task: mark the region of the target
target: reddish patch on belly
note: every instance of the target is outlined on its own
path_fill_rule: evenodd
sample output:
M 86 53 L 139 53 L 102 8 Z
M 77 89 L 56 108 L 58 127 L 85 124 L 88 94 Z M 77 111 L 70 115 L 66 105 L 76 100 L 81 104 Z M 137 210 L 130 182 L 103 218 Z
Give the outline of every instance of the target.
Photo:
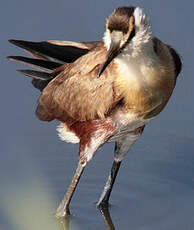
M 73 131 L 80 139 L 80 146 L 79 151 L 80 163 L 85 164 L 88 160 L 87 154 L 93 155 L 100 146 L 105 143 L 107 139 L 110 135 L 114 133 L 115 129 L 114 123 L 113 122 L 111 118 L 107 118 L 102 120 L 98 119 L 90 121 L 78 122 L 76 122 L 69 126 L 69 129 Z

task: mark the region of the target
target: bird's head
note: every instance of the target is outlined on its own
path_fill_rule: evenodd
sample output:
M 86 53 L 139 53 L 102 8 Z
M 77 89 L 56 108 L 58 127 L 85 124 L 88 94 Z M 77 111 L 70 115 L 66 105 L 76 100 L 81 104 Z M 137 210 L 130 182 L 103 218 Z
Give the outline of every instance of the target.
M 107 54 L 105 62 L 102 65 L 99 71 L 99 76 L 100 76 L 112 60 L 120 54 L 127 47 L 136 48 L 136 49 L 143 44 L 149 41 L 152 36 L 151 25 L 148 16 L 144 13 L 142 9 L 138 7 L 121 7 L 114 10 L 107 20 L 106 27 L 106 31 L 104 35 L 104 42 L 107 49 Z

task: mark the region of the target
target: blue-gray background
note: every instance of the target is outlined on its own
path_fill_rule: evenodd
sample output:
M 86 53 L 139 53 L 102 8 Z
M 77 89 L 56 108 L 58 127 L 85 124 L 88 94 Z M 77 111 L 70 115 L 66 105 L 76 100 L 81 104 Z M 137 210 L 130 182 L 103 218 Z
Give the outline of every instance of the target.
M 193 53 L 194 23 L 193 9 L 194 5 L 193 0 L 182 1 L 178 0 L 153 0 L 145 1 L 141 0 L 99 1 L 84 0 L 80 1 L 50 0 L 36 0 L 30 1 L 22 0 L 12 1 L 1 1 L 0 10 L 0 50 L 1 58 L 0 97 L 1 113 L 0 160 L 0 230 L 60 229 L 52 215 L 70 180 L 77 163 L 77 146 L 63 143 L 58 139 L 55 129 L 57 122 L 45 123 L 38 121 L 34 113 L 39 92 L 31 87 L 30 80 L 15 72 L 16 68 L 24 68 L 16 63 L 10 63 L 4 58 L 9 55 L 22 55 L 23 51 L 10 45 L 7 40 L 11 38 L 37 41 L 50 39 L 80 41 L 101 40 L 105 27 L 105 19 L 117 6 L 138 5 L 145 9 L 151 19 L 155 35 L 165 42 L 175 47 L 182 56 L 183 64 L 183 69 L 172 97 L 167 106 L 157 119 L 148 125 L 141 139 L 136 144 L 126 158 L 120 170 L 112 196 L 110 212 L 116 229 L 159 230 L 194 230 L 194 93 L 193 89 L 194 81 Z M 99 196 L 102 189 L 113 158 L 113 145 L 106 145 L 96 155 L 92 162 L 88 165 L 72 203 L 73 217 L 70 224 L 70 229 L 105 229 L 102 217 L 93 204 Z

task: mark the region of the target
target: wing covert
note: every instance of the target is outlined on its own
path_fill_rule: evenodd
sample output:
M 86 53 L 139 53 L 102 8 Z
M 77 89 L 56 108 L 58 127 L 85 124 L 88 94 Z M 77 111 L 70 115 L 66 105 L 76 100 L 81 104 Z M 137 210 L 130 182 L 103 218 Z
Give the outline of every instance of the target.
M 107 68 L 107 69 L 99 79 L 97 76 L 100 65 L 96 65 L 91 71 L 81 76 L 79 72 L 67 78 L 65 75 L 66 71 L 62 73 L 57 77 L 50 82 L 43 92 L 39 99 L 39 105 L 38 111 L 41 107 L 41 111 L 37 113 L 38 117 L 42 120 L 50 114 L 50 117 L 54 118 L 61 120 L 67 119 L 67 117 L 71 117 L 74 120 L 82 121 L 91 120 L 97 118 L 104 118 L 106 114 L 110 111 L 121 98 L 120 95 L 116 95 L 114 87 L 114 74 L 111 74 L 111 68 Z

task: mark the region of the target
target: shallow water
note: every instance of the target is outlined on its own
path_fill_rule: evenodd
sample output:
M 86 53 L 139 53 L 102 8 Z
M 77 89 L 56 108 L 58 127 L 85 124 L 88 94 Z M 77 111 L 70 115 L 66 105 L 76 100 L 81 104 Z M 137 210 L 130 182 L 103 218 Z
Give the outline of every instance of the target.
M 112 164 L 114 145 L 110 144 L 105 145 L 88 165 L 85 170 L 71 203 L 72 216 L 60 224 L 53 215 L 70 182 L 77 164 L 77 156 L 78 146 L 64 143 L 59 140 L 55 131 L 57 123 L 44 123 L 37 120 L 34 113 L 39 92 L 32 88 L 29 80 L 14 71 L 18 68 L 23 68 L 19 64 L 7 62 L 4 57 L 8 55 L 23 55 L 22 51 L 10 45 L 7 40 L 11 38 L 37 41 L 49 39 L 68 40 L 96 40 L 101 39 L 104 28 L 105 17 L 118 5 L 117 1 L 109 1 L 103 2 L 103 8 L 99 1 L 92 1 L 86 0 L 78 2 L 72 1 L 46 1 L 30 1 L 18 0 L 14 2 L 8 0 L 1 3 L 0 23 L 1 30 L 0 43 L 0 50 L 3 57 L 0 63 L 1 69 L 0 88 L 1 107 L 0 168 L 0 230 L 57 230 L 62 229 L 69 230 L 86 230 L 113 229 L 113 224 L 117 230 L 194 230 L 194 224 L 194 108 L 193 104 L 194 92 L 193 87 L 194 83 L 193 54 L 193 42 L 194 32 L 188 23 L 193 21 L 193 1 L 189 0 L 185 3 L 177 0 L 150 1 L 140 2 L 142 6 L 150 16 L 154 30 L 161 39 L 177 48 L 183 58 L 184 68 L 178 80 L 176 88 L 170 101 L 165 109 L 156 120 L 146 127 L 143 135 L 134 146 L 123 162 L 120 169 L 111 197 L 110 215 L 112 220 L 112 227 L 108 226 L 104 217 L 95 205 L 100 195 Z M 131 0 L 130 5 L 141 5 L 139 0 Z M 129 1 L 120 0 L 119 5 L 129 5 Z
M 45 147 L 44 152 L 36 152 L 29 149 L 27 153 L 15 151 L 15 158 L 7 156 L 7 162 L 10 168 L 1 168 L 1 175 L 5 175 L 1 191 L 3 199 L 1 209 L 5 226 L 8 222 L 9 229 L 63 229 L 62 226 L 66 229 L 108 229 L 100 212 L 96 207 L 95 203 L 98 199 L 106 179 L 109 169 L 111 166 L 113 145 L 106 145 L 98 152 L 93 160 L 85 170 L 74 196 L 71 205 L 72 216 L 61 225 L 57 222 L 53 214 L 69 183 L 77 162 L 77 156 L 76 152 L 77 148 L 70 145 L 64 144 L 64 153 L 60 152 L 57 148 L 53 154 L 52 140 L 50 141 L 51 147 Z M 194 211 L 194 181 L 193 177 L 194 171 L 194 160 L 193 155 L 194 143 L 193 139 L 185 138 L 176 138 L 170 135 L 159 139 L 156 137 L 143 137 L 136 145 L 128 155 L 124 161 L 119 173 L 111 198 L 110 214 L 113 223 L 116 229 L 192 229 L 194 225 L 194 219 L 193 215 Z

